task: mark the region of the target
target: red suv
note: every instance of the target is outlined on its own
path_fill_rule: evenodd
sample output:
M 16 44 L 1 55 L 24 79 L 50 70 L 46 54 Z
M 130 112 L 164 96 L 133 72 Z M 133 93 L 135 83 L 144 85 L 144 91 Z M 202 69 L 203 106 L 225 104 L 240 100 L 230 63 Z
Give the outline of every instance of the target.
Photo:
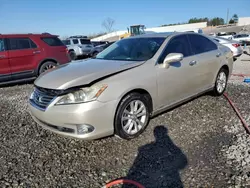
M 57 65 L 62 64 L 69 63 L 70 59 L 68 55 L 67 48 L 56 35 L 53 35 L 46 33 L 42 34 L 8 34 L 0 35 L 0 84 L 5 83 L 10 83 L 19 81 L 24 80 L 29 80 L 33 79 L 38 76 L 43 72 Z

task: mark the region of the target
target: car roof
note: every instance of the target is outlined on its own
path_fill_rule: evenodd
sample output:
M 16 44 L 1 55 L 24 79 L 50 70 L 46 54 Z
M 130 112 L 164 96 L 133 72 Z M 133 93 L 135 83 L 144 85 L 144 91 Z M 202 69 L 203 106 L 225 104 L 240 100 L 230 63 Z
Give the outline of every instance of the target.
M 77 38 L 73 37 L 71 38 L 67 38 L 66 40 L 78 39 L 81 40 L 79 39 L 84 40 L 91 40 L 87 38 L 79 38 L 75 37 Z
M 55 37 L 58 35 L 54 35 L 47 33 L 42 33 L 38 34 L 37 32 L 37 34 L 29 33 L 25 33 L 21 34 L 0 34 L 0 37 L 21 37 L 36 36 L 40 36 L 38 37 L 42 36 L 47 37 L 52 36 L 50 37 Z
M 184 34 L 200 35 L 207 37 L 206 36 L 206 35 L 193 32 L 164 32 L 160 33 L 155 33 L 145 34 L 129 37 L 130 38 L 158 38 L 156 37 L 166 38 L 170 36 L 174 36 Z M 127 39 L 129 38 L 124 38 Z
M 163 33 L 156 33 L 144 34 L 130 37 L 133 38 L 131 37 L 136 38 L 145 38 L 160 37 L 167 38 L 167 37 L 176 33 L 178 32 L 165 32 Z M 125 39 L 127 39 L 126 37 Z

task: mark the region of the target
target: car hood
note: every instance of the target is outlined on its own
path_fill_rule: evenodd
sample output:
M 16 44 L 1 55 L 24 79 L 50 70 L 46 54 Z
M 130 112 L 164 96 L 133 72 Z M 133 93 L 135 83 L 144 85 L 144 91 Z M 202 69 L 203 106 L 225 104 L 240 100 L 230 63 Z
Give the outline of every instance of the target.
M 114 74 L 136 67 L 144 63 L 146 61 L 120 61 L 112 60 L 90 59 L 85 60 L 76 61 L 63 65 L 59 66 L 44 73 L 39 76 L 35 81 L 35 85 L 39 87 L 51 89 L 66 89 L 77 86 L 88 85 L 95 81 Z

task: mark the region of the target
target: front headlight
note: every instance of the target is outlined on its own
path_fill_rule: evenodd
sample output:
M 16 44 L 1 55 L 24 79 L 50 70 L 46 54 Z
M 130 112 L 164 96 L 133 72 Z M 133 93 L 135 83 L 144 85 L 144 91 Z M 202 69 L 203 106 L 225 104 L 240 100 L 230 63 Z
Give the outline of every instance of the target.
M 62 96 L 58 102 L 57 101 L 56 105 L 71 104 L 82 103 L 91 101 L 96 100 L 107 87 L 107 85 L 96 85 L 89 87 L 85 88 L 81 88 L 78 90 L 67 94 Z

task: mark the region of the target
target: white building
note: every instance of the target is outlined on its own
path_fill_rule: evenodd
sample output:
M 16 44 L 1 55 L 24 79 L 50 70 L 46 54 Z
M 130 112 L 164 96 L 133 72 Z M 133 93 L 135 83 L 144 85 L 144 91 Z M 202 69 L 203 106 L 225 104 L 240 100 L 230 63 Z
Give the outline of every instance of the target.
M 250 17 L 239 17 L 238 22 L 238 24 L 236 25 L 241 26 L 250 25 Z
M 196 32 L 200 29 L 207 27 L 207 22 L 202 22 L 200 23 L 186 24 L 170 26 L 159 27 L 149 28 L 145 29 L 146 33 L 155 32 L 155 33 L 168 32 L 177 32 L 192 31 Z M 96 38 L 91 39 L 91 41 L 95 41 L 108 40 L 109 38 L 113 38 L 117 37 L 118 39 L 118 36 L 126 33 L 128 31 L 126 30 L 122 31 L 118 31 L 107 34 Z

